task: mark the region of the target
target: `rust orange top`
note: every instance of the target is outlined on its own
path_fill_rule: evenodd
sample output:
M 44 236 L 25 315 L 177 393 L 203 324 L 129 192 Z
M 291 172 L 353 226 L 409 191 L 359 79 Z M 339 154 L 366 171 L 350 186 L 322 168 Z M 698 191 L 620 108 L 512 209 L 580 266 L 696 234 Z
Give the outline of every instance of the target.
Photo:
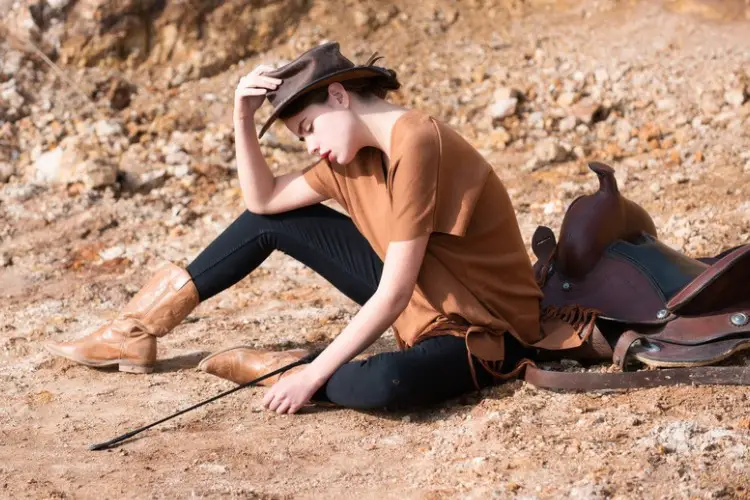
M 400 347 L 409 347 L 430 336 L 450 334 L 465 337 L 470 353 L 487 362 L 500 362 L 504 357 L 503 333 L 508 332 L 525 344 L 531 344 L 541 339 L 539 316 L 542 293 L 537 285 L 508 193 L 493 169 L 473 147 L 447 125 L 416 110 L 410 110 L 398 119 L 392 131 L 390 164 L 384 173 L 380 150 L 373 148 L 363 148 L 349 165 L 341 165 L 324 160 L 305 169 L 304 176 L 314 190 L 337 201 L 348 213 L 356 226 L 383 260 L 390 241 L 410 240 L 421 235 L 430 234 L 425 256 L 411 301 L 393 325 Z

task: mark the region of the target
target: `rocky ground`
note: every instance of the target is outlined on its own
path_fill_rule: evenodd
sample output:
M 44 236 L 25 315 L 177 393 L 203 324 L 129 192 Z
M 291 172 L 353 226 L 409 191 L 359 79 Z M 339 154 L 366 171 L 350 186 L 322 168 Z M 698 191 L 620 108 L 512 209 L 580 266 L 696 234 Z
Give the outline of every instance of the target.
M 553 394 L 516 381 L 433 409 L 391 414 L 322 409 L 282 417 L 259 410 L 262 389 L 247 390 L 168 423 L 113 451 L 88 452 L 86 446 L 156 419 L 232 385 L 193 369 L 206 353 L 237 343 L 276 348 L 322 345 L 335 336 L 357 308 L 301 264 L 277 254 L 239 284 L 202 304 L 160 346 L 160 363 L 155 375 L 139 376 L 87 369 L 49 356 L 40 346 L 44 341 L 76 338 L 111 318 L 163 259 L 185 265 L 243 210 L 234 164 L 231 101 L 236 80 L 259 63 L 287 60 L 322 40 L 339 40 L 346 54 L 361 62 L 377 49 L 405 84 L 394 101 L 427 110 L 459 129 L 492 163 L 510 190 L 526 242 L 539 223 L 557 228 L 571 199 L 597 186 L 585 163 L 602 160 L 615 166 L 622 191 L 650 211 L 665 242 L 695 257 L 750 241 L 750 4 L 746 1 L 673 0 L 668 2 L 515 0 L 428 0 L 424 2 L 291 0 L 226 2 L 68 0 L 0 1 L 0 321 L 0 376 L 5 402 L 0 408 L 0 496 L 9 498 L 208 497 L 611 498 L 738 498 L 750 496 L 748 392 L 745 388 L 678 387 L 605 394 Z M 275 173 L 299 168 L 309 161 L 298 142 L 279 128 L 262 141 L 265 154 Z M 393 337 L 387 333 L 371 350 L 394 349 Z

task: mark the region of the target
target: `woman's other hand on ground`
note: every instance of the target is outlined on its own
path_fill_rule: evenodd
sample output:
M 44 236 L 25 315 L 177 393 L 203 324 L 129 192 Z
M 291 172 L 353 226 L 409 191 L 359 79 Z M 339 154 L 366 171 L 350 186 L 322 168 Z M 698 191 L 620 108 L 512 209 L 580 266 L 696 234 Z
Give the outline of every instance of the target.
M 323 385 L 323 381 L 318 381 L 317 377 L 311 376 L 307 367 L 285 375 L 275 384 L 266 393 L 263 400 L 263 406 L 272 411 L 282 414 L 286 413 L 291 414 L 296 413 L 300 408 L 306 404 L 319 388 Z
M 260 65 L 241 78 L 236 88 L 235 93 L 234 113 L 236 118 L 242 119 L 254 116 L 255 111 L 262 105 L 269 90 L 276 90 L 282 82 L 281 79 L 265 76 L 265 73 L 272 71 L 272 67 L 264 65 Z

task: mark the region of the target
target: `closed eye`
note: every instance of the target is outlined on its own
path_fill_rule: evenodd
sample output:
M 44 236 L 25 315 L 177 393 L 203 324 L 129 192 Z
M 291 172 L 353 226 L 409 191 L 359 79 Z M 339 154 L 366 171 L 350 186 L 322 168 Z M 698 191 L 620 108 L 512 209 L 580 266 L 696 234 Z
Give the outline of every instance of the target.
M 305 131 L 306 134 L 309 134 L 313 132 L 313 126 L 311 122 L 306 128 Z M 306 141 L 304 140 L 306 139 L 302 136 L 299 136 L 299 140 L 302 142 Z

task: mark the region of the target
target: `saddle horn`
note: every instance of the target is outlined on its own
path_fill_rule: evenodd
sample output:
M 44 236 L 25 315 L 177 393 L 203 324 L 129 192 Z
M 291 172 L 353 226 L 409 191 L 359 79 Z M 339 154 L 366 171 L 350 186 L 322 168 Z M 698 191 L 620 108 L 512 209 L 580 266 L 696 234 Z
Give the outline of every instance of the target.
M 591 162 L 588 166 L 599 178 L 599 190 L 594 194 L 580 196 L 573 201 L 565 214 L 561 228 L 559 241 L 557 247 L 557 258 L 560 271 L 572 279 L 583 279 L 601 257 L 608 246 L 618 240 L 632 241 L 644 232 L 656 236 L 656 229 L 652 219 L 642 207 L 621 195 L 614 174 L 614 169 L 605 163 Z

